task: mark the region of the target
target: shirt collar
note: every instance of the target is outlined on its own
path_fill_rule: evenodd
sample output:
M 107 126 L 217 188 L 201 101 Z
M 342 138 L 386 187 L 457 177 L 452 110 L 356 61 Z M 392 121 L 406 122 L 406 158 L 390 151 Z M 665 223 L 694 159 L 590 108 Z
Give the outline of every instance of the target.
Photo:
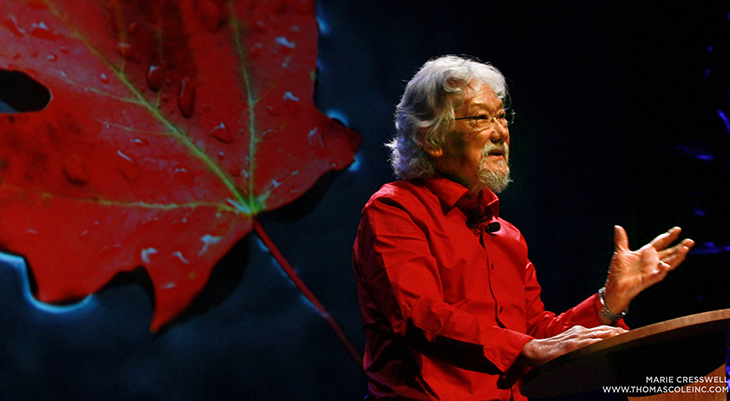
M 457 206 L 467 217 L 475 212 L 482 216 L 498 218 L 499 209 L 499 199 L 492 191 L 485 187 L 480 192 L 475 195 L 469 192 L 467 188 L 456 182 L 442 176 L 437 176 L 433 178 L 425 181 L 425 185 L 441 200 L 445 213 Z

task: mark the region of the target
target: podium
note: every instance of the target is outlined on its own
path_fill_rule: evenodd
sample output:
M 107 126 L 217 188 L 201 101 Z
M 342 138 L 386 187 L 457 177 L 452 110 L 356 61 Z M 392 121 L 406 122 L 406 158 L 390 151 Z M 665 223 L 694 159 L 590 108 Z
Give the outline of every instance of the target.
M 606 393 L 620 394 L 632 401 L 728 400 L 726 377 L 725 355 L 730 339 L 730 309 L 722 309 L 683 317 L 645 326 L 573 351 L 538 366 L 523 377 L 520 388 L 523 395 L 530 397 L 551 397 L 600 390 Z

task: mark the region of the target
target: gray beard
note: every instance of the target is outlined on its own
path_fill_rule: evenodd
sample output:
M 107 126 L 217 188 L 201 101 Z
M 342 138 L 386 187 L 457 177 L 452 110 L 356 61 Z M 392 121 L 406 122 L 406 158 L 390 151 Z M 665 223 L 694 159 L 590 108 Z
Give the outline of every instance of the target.
M 511 181 L 509 165 L 507 161 L 509 156 L 509 149 L 507 144 L 492 144 L 490 143 L 483 149 L 482 158 L 478 173 L 480 182 L 495 193 L 500 193 L 506 189 Z M 483 161 L 488 155 L 490 151 L 500 148 L 504 150 L 505 160 L 501 162 L 504 168 L 496 169 L 492 169 L 485 167 Z

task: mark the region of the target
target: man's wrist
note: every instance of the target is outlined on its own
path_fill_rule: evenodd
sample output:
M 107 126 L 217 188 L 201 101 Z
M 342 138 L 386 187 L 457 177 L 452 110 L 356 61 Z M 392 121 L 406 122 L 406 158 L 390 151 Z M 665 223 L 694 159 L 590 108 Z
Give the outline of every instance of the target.
M 605 287 L 598 290 L 598 296 L 600 304 L 599 315 L 612 323 L 617 321 L 625 317 L 628 312 L 628 307 L 621 311 L 617 313 L 609 308 L 606 301 L 605 296 L 606 291 Z

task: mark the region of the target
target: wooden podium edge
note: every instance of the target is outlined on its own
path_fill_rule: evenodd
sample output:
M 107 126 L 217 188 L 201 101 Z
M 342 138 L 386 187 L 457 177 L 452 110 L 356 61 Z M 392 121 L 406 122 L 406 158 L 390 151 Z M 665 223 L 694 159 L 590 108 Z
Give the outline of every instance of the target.
M 606 358 L 609 354 L 634 348 L 654 342 L 685 338 L 700 334 L 722 331 L 724 333 L 730 330 L 730 309 L 723 309 L 685 316 L 641 327 L 570 352 L 536 367 L 525 375 L 521 381 L 521 393 L 529 397 L 543 397 L 548 396 L 540 388 L 542 382 L 554 372 L 572 363 L 579 363 L 583 360 Z M 606 385 L 615 384 L 612 377 L 605 377 Z M 565 395 L 571 392 L 567 392 L 553 395 Z

